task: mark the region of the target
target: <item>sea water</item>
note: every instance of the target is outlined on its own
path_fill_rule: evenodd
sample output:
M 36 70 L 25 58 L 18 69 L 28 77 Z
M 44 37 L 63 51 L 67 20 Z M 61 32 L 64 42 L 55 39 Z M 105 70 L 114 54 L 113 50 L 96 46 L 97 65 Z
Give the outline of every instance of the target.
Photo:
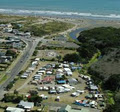
M 109 18 L 120 19 L 120 0 L 0 0 L 0 13 L 15 14 L 20 14 L 37 15 L 54 16 L 60 16 L 77 17 L 84 17 L 101 18 Z

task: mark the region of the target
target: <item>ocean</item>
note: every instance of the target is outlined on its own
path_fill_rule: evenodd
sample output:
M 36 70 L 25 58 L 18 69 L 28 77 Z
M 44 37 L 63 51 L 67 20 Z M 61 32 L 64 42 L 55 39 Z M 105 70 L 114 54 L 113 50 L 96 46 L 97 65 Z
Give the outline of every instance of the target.
M 81 17 L 99 18 L 105 18 L 116 19 L 120 19 L 120 0 L 0 0 L 0 13 L 13 14 L 29 15 L 33 15 L 50 16 L 74 17 L 78 18 Z

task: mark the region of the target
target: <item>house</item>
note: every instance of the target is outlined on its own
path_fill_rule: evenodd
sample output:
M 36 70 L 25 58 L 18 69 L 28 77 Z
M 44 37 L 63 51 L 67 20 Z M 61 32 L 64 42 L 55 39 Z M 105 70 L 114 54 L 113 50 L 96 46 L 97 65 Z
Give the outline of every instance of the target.
M 0 56 L 5 56 L 7 51 L 3 49 L 0 49 Z
M 0 56 L 0 58 L 9 59 L 7 60 L 12 61 L 12 56 Z
M 67 107 L 61 107 L 60 110 L 59 108 L 57 112 L 88 112 L 90 111 L 86 108 L 73 108 L 69 105 L 65 106 Z
M 23 43 L 21 42 L 13 42 L 12 45 L 13 48 L 18 48 L 18 49 L 22 48 Z
M 21 101 L 20 102 L 18 105 L 18 107 L 22 108 L 29 111 L 34 107 L 34 103 L 33 102 Z
M 25 110 L 20 108 L 12 107 L 7 107 L 6 112 L 25 112 Z
M 12 60 L 12 56 L 0 56 L 0 63 L 7 63 L 11 61 Z
M 8 37 L 6 43 L 7 46 L 9 47 L 18 48 L 22 48 L 23 44 L 22 40 L 21 42 L 20 39 L 17 37 Z
M 0 57 L 0 63 L 8 63 L 9 61 L 10 60 L 6 59 Z

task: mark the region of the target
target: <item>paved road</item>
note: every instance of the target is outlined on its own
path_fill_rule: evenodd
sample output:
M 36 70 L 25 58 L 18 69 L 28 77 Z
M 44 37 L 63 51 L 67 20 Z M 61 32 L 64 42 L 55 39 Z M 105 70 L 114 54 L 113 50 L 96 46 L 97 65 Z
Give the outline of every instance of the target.
M 7 82 L 5 82 L 1 85 L 0 86 L 0 98 L 2 98 L 4 93 L 5 93 L 4 89 L 12 80 L 13 82 L 13 80 L 17 74 L 21 71 L 22 67 L 25 65 L 28 60 L 32 55 L 37 45 L 40 40 L 41 39 L 37 39 L 35 40 L 31 38 L 32 39 L 28 38 L 30 39 L 28 40 L 23 37 L 20 39 L 24 40 L 24 43 L 25 41 L 27 45 L 23 52 L 23 55 L 22 56 L 17 63 L 13 68 L 8 75 L 9 75 L 9 78 L 5 81 Z

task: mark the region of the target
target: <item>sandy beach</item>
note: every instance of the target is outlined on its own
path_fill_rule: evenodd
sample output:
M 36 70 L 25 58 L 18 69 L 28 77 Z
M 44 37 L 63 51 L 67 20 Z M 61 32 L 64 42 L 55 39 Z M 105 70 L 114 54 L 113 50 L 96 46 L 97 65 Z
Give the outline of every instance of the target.
M 9 23 L 18 21 L 16 22 L 20 23 L 29 21 L 34 22 L 31 24 L 44 24 L 48 22 L 57 21 L 59 21 L 73 24 L 74 26 L 75 27 L 71 28 L 64 32 L 60 33 L 61 34 L 67 34 L 67 33 L 75 30 L 81 28 L 90 29 L 96 27 L 113 27 L 120 28 L 120 20 L 112 19 L 114 20 L 105 19 L 107 20 L 103 19 L 95 19 L 79 18 L 66 18 L 60 17 L 62 18 L 58 17 L 49 17 L 39 16 L 35 16 L 19 15 L 14 15 L 0 14 L 0 23 L 4 23 L 7 22 Z

